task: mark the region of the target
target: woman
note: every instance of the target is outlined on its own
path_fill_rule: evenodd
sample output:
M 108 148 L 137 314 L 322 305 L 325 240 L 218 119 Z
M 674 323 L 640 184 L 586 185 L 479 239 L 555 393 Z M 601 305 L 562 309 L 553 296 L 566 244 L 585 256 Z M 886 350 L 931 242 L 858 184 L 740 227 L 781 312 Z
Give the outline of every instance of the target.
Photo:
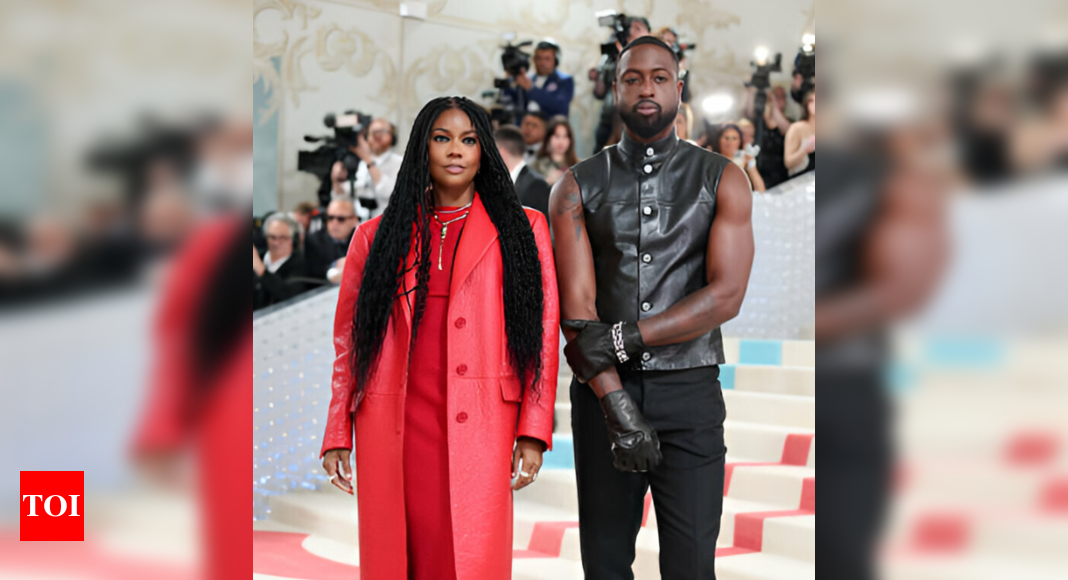
M 816 137 L 815 124 L 815 90 L 807 92 L 802 100 L 803 112 L 800 120 L 792 124 L 787 132 L 785 139 L 784 160 L 788 173 L 792 177 L 815 169 L 815 141 Z
M 322 448 L 324 467 L 335 485 L 352 494 L 349 458 L 354 429 L 358 482 L 361 576 L 385 580 L 466 578 L 493 580 L 512 576 L 512 500 L 508 477 L 519 477 L 511 489 L 520 489 L 535 480 L 545 449 L 550 448 L 558 362 L 558 295 L 548 226 L 542 213 L 520 206 L 509 173 L 499 155 L 488 116 L 474 103 L 460 96 L 431 100 L 417 116 L 396 185 L 384 214 L 359 225 L 349 246 L 334 326 L 336 352 L 329 417 Z
M 574 150 L 574 141 L 572 129 L 566 117 L 559 115 L 553 117 L 548 124 L 544 141 L 532 166 L 534 170 L 543 175 L 548 183 L 552 185 L 572 166 L 577 164 L 578 160 Z
M 755 159 L 750 155 L 741 151 L 742 131 L 736 124 L 726 123 L 720 127 L 712 142 L 712 150 L 728 158 L 745 171 L 749 178 L 754 191 L 761 192 L 765 191 L 765 184 L 756 166 Z

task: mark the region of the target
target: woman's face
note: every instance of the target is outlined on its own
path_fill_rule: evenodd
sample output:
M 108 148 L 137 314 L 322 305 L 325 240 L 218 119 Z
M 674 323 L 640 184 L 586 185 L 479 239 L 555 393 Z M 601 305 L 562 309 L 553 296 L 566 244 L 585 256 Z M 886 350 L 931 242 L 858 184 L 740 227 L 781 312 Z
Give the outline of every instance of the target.
M 740 141 L 741 137 L 737 131 L 733 129 L 729 129 L 724 131 L 719 140 L 719 149 L 721 154 L 728 158 L 732 158 L 740 146 Z
M 468 187 L 473 181 L 480 165 L 481 148 L 476 131 L 469 117 L 461 109 L 448 109 L 440 114 L 433 124 L 429 144 L 430 177 L 436 187 L 447 189 L 462 189 Z
M 564 155 L 570 146 L 571 140 L 566 127 L 562 125 L 558 125 L 555 129 L 549 143 L 551 153 L 557 155 Z
M 811 118 L 815 117 L 816 113 L 815 106 L 816 97 L 814 93 L 809 99 L 807 105 L 808 112 L 810 117 Z

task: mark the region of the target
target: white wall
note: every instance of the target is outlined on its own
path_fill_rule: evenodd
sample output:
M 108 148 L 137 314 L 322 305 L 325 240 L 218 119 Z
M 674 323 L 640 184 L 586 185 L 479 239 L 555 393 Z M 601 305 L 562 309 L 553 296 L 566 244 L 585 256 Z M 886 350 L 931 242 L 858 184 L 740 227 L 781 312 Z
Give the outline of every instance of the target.
M 482 90 L 492 88 L 492 78 L 500 75 L 500 34 L 514 31 L 520 40 L 552 37 L 563 47 L 561 70 L 576 77 L 576 97 L 570 106 L 580 158 L 589 154 L 601 103 L 593 98 L 586 71 L 595 64 L 608 31 L 597 26 L 594 11 L 609 9 L 648 17 L 654 29 L 668 24 L 699 48 L 689 55 L 694 105 L 711 92 L 727 91 L 741 101 L 753 49 L 759 44 L 783 52 L 784 62 L 792 62 L 802 33 L 815 30 L 814 0 L 764 0 L 760 2 L 691 0 L 506 0 L 430 0 L 426 21 L 401 19 L 397 0 L 256 0 L 253 18 L 254 50 L 254 79 L 264 79 L 272 91 L 272 103 L 258 115 L 259 122 L 280 115 L 278 201 L 285 210 L 304 200 L 314 201 L 317 179 L 296 170 L 297 150 L 310 148 L 302 141 L 303 134 L 323 134 L 322 115 L 351 108 L 393 120 L 399 126 L 400 149 L 406 144 L 410 124 L 424 103 L 439 95 L 461 95 L 478 100 Z

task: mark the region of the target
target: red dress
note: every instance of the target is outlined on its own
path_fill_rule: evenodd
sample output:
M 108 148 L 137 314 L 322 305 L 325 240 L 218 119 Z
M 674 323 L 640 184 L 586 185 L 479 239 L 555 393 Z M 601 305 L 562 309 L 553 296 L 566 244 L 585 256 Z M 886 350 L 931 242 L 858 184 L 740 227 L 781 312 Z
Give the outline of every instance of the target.
M 466 222 L 465 218 L 447 225 L 444 246 L 440 245 L 442 226 L 437 220 L 431 220 L 431 263 L 427 301 L 411 353 L 405 405 L 404 438 L 404 478 L 408 547 L 408 579 L 413 580 L 452 580 L 456 579 L 450 504 L 447 418 L 447 344 L 446 339 L 450 281 L 455 252 L 461 229 Z M 468 210 L 451 212 L 456 207 L 438 207 L 438 217 L 443 224 L 462 215 Z

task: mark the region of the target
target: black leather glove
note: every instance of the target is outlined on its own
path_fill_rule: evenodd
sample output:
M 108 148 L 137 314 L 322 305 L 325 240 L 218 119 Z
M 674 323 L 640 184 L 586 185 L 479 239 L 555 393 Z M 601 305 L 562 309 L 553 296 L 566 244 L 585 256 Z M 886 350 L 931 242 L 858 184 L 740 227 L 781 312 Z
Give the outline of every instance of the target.
M 580 320 L 563 320 L 562 326 L 581 332 L 565 346 L 564 352 L 569 366 L 581 382 L 587 382 L 608 368 L 620 363 L 612 335 L 613 324 L 598 321 Z M 636 323 L 622 323 L 621 332 L 623 340 L 624 351 L 629 360 L 639 356 L 646 347 Z
M 658 437 L 655 430 L 643 416 L 631 397 L 623 389 L 606 394 L 599 402 L 605 415 L 614 460 L 613 466 L 620 471 L 643 472 L 653 470 L 662 460 Z

